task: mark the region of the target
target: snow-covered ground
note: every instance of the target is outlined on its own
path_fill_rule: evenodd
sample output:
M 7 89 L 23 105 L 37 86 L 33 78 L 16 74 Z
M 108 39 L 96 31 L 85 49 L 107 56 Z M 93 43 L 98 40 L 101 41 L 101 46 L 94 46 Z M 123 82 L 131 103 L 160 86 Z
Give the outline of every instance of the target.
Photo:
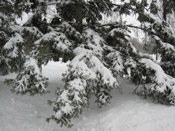
M 135 87 L 131 82 L 123 79 L 118 80 L 122 88 L 122 90 L 117 89 L 112 92 L 113 98 L 110 104 L 100 109 L 97 106 L 94 102 L 94 98 L 92 98 L 90 107 L 84 110 L 80 118 L 73 121 L 74 127 L 70 129 L 62 128 L 54 122 L 47 123 L 45 119 L 53 114 L 52 109 L 47 103 L 47 100 L 54 100 L 55 96 L 54 92 L 58 86 L 61 87 L 65 84 L 61 80 L 61 73 L 66 70 L 66 64 L 59 62 L 55 63 L 51 61 L 44 69 L 43 73 L 49 78 L 49 90 L 52 92 L 43 96 L 38 95 L 34 96 L 24 95 L 23 96 L 14 94 L 10 92 L 10 87 L 8 87 L 3 83 L 4 79 L 9 78 L 13 78 L 16 74 L 11 74 L 7 76 L 1 76 L 0 79 L 0 131 L 175 131 L 175 123 L 174 119 L 175 115 L 175 106 L 168 106 L 152 103 L 152 101 L 143 99 L 138 96 L 131 94 Z

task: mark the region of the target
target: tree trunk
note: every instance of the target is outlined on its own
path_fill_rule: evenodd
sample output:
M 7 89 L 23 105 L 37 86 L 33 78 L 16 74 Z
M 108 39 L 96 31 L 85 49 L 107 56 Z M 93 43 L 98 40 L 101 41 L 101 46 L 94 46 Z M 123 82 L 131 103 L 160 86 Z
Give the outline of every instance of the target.
M 76 17 L 75 15 L 77 27 L 78 31 L 82 34 L 83 27 L 82 26 L 83 15 L 83 11 L 82 7 L 83 9 L 82 2 L 83 1 L 79 0 L 77 1 L 76 2 Z
M 167 9 L 165 1 L 163 0 L 163 18 L 165 22 L 167 19 Z

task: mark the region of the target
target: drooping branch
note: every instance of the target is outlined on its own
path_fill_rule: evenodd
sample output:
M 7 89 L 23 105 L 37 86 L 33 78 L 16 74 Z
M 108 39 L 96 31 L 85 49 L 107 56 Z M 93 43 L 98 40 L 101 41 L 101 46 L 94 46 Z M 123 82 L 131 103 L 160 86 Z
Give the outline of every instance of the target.
M 46 5 L 53 5 L 60 4 L 60 1 L 56 2 L 47 2 Z M 104 2 L 107 4 L 111 6 L 118 6 L 116 7 L 120 6 L 121 6 L 121 5 L 113 3 L 108 2 Z M 100 3 L 102 2 L 96 1 L 86 1 L 89 3 Z M 73 1 L 70 2 L 73 3 Z
M 158 37 L 163 41 L 169 43 L 174 46 L 175 45 L 174 41 L 175 43 L 175 38 L 172 36 L 165 36 L 168 35 L 166 32 L 163 32 L 163 34 L 157 30 L 156 29 L 154 26 L 150 27 L 146 28 L 148 27 L 143 27 L 131 25 L 122 25 L 118 23 L 107 23 L 109 24 L 97 25 L 99 27 L 110 27 L 110 31 L 111 30 L 115 28 L 119 28 L 124 27 L 128 28 L 126 27 L 138 29 L 148 33 L 148 34 L 157 36 Z M 156 31 L 153 31 L 154 30 Z
M 124 26 L 122 27 L 127 27 L 139 29 L 150 33 L 155 35 L 157 35 L 148 28 L 143 28 L 138 26 L 130 25 L 122 25 L 118 23 L 107 23 L 109 24 L 97 25 L 99 27 L 103 27 L 108 26 L 112 28 L 112 29 L 121 27 Z

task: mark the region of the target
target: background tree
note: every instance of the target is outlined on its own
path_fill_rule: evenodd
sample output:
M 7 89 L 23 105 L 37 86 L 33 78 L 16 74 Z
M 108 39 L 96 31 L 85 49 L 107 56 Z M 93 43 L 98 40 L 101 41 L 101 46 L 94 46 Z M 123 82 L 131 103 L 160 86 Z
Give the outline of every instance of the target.
M 174 12 L 175 6 L 175 1 L 171 0 L 163 0 L 162 3 L 163 1 L 162 5 L 163 3 L 163 18 L 166 22 L 167 20 L 167 16 L 168 14 L 172 14 L 173 10 Z

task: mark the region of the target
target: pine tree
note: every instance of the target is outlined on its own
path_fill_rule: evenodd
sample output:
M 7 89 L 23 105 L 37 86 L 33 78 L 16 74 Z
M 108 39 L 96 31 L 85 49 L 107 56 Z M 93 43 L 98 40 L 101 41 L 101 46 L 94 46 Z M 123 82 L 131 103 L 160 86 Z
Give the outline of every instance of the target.
M 6 0 L 2 0 L 1 2 L 0 0 L 0 71 L 1 69 L 0 74 L 4 75 L 8 73 L 9 68 L 6 61 L 5 56 L 4 57 L 2 49 L 5 44 L 8 40 L 12 34 L 10 31 L 9 25 L 10 27 L 11 23 L 13 26 L 13 20 L 14 20 L 13 16 L 14 12 L 13 3 L 10 1 Z
M 21 16 L 23 11 L 27 11 L 31 8 L 32 8 L 33 3 L 24 4 L 24 1 L 20 1 L 16 0 L 12 1 L 8 0 L 4 0 L 1 4 L 2 14 L 2 22 L 6 21 L 2 28 L 6 35 L 7 33 L 7 38 L 5 42 L 3 44 L 2 42 L 1 55 L 2 60 L 1 61 L 3 68 L 5 67 L 6 72 L 4 71 L 5 73 L 10 72 L 17 72 L 17 74 L 16 79 L 13 79 L 7 80 L 4 82 L 13 87 L 12 91 L 16 92 L 17 93 L 23 93 L 21 94 L 29 93 L 32 95 L 39 93 L 43 94 L 43 93 L 47 92 L 46 86 L 47 84 L 47 78 L 43 77 L 41 71 L 41 69 L 39 69 L 39 64 L 35 64 L 38 62 L 31 57 L 34 57 L 32 53 L 33 48 L 33 42 L 34 42 L 38 39 L 43 36 L 43 34 L 34 24 L 33 27 L 24 26 L 22 27 L 17 24 L 15 20 L 17 16 L 19 17 Z M 33 9 L 33 12 L 38 12 Z M 9 8 L 4 8 L 4 6 L 6 6 Z
M 174 104 L 174 74 L 173 72 L 175 68 L 174 67 L 174 45 L 175 40 L 173 28 L 171 26 L 164 18 L 164 12 L 159 8 L 163 6 L 164 6 L 162 2 L 162 5 L 157 3 L 161 1 L 152 1 L 149 5 L 146 0 L 145 2 L 144 0 L 140 2 L 136 2 L 132 1 L 131 3 L 127 4 L 130 7 L 126 8 L 139 14 L 138 19 L 142 24 L 143 25 L 140 27 L 136 27 L 128 25 L 127 27 L 130 27 L 139 29 L 144 31 L 148 34 L 150 39 L 157 45 L 156 53 L 160 53 L 162 58 L 161 62 L 157 62 L 144 54 L 136 53 L 133 58 L 133 56 L 134 55 L 130 54 L 131 59 L 130 57 L 131 62 L 126 61 L 126 71 L 129 72 L 129 76 L 132 81 L 138 85 L 136 92 L 140 95 L 144 96 L 145 98 L 150 97 L 154 100 L 156 100 L 161 103 L 165 103 Z M 134 5 L 139 8 L 139 10 L 135 10 Z M 146 7 L 151 10 L 145 10 Z M 161 18 L 159 15 L 160 13 L 162 16 Z M 123 8 L 119 8 L 119 12 L 121 9 Z M 123 4 L 122 7 L 124 7 Z
M 12 5 L 15 5 L 13 9 L 15 15 L 21 16 L 22 11 L 33 13 L 32 17 L 22 26 L 13 23 L 10 29 L 10 34 L 8 29 L 4 30 L 1 37 L 2 44 L 2 53 L 0 63 L 8 65 L 7 71 L 15 71 L 18 73 L 16 79 L 10 80 L 6 80 L 6 83 L 12 86 L 14 92 L 23 94 L 28 93 L 32 95 L 39 93 L 44 94 L 47 90 L 47 78 L 43 77 L 41 72 L 43 64 L 47 64 L 51 60 L 58 61 L 61 56 L 65 62 L 70 60 L 67 72 L 62 76 L 66 86 L 56 89 L 57 96 L 55 100 L 49 102 L 53 107 L 55 114 L 46 120 L 54 120 L 61 125 L 72 127 L 71 120 L 81 114 L 84 108 L 89 106 L 89 101 L 92 95 L 96 96 L 96 101 L 99 107 L 109 104 L 112 97 L 110 91 L 120 87 L 117 81 L 118 76 L 129 79 L 138 86 L 134 91 L 134 93 L 161 103 L 175 105 L 175 46 L 175 33 L 173 29 L 166 19 L 168 14 L 174 11 L 174 6 L 166 5 L 165 11 L 165 3 L 158 0 L 152 0 L 149 4 L 147 0 L 133 0 L 129 2 L 122 1 L 122 4 L 114 3 L 109 0 L 67 0 L 63 1 L 59 0 L 50 0 L 46 1 L 38 0 L 30 0 L 24 5 L 25 0 L 21 1 L 15 0 Z M 152 55 L 139 52 L 133 45 L 130 38 L 130 32 L 133 28 L 139 30 L 143 31 L 156 46 L 155 52 L 157 56 L 161 53 L 161 60 L 152 59 Z M 117 20 L 113 22 L 109 22 L 105 24 L 101 21 L 104 15 L 110 17 L 112 13 L 123 15 L 138 14 L 137 20 L 141 22 L 140 26 L 128 25 L 125 21 Z M 58 15 L 54 15 L 51 22 L 46 22 L 45 18 L 48 6 L 55 6 Z M 1 15 L 3 20 L 8 18 L 4 15 Z M 1 13 L 5 13 L 0 10 Z M 8 19 L 7 22 L 11 21 Z

